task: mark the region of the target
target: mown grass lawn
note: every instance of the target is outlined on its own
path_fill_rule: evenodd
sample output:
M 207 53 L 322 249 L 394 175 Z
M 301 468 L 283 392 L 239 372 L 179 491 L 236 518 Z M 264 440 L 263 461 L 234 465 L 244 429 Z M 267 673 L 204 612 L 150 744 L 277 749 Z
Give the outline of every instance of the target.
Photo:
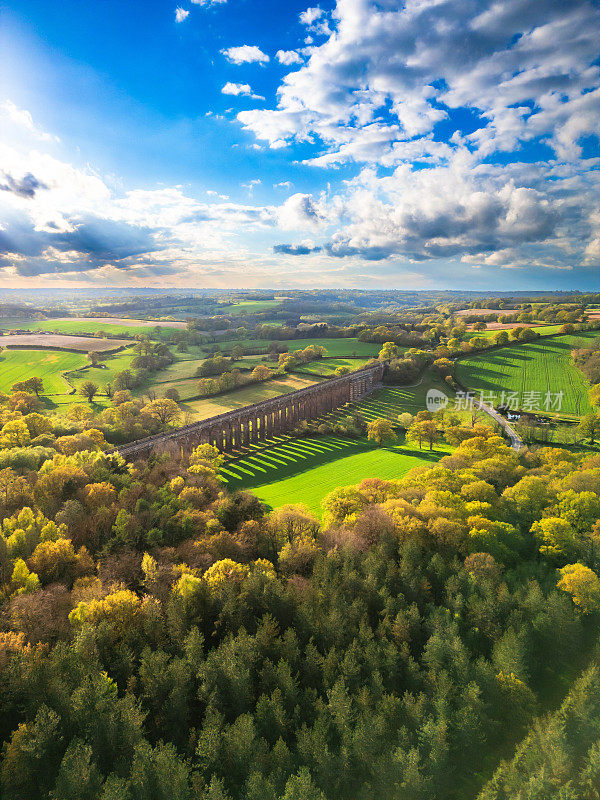
M 44 385 L 43 395 L 67 394 L 70 387 L 63 377 L 62 373 L 85 365 L 88 361 L 84 354 L 49 350 L 17 350 L 4 350 L 0 355 L 0 391 L 9 392 L 14 383 L 36 376 L 42 378 Z
M 572 361 L 571 350 L 588 346 L 598 335 L 595 331 L 571 335 L 557 336 L 526 344 L 508 346 L 459 360 L 456 365 L 457 377 L 463 385 L 476 392 L 493 392 L 500 396 L 502 391 L 519 393 L 522 405 L 525 392 L 539 392 L 543 401 L 547 392 L 555 393 L 564 392 L 560 414 L 582 416 L 591 410 L 588 395 L 589 384 L 582 373 Z
M 363 439 L 355 440 L 334 436 L 282 439 L 266 449 L 258 450 L 240 459 L 228 463 L 222 471 L 230 491 L 243 488 L 252 490 L 264 503 L 273 508 L 290 503 L 301 503 L 317 514 L 321 514 L 321 500 L 337 487 L 356 484 L 368 477 L 387 479 L 400 478 L 413 467 L 432 464 L 450 451 L 445 447 L 429 452 L 400 444 L 396 446 L 378 447 Z

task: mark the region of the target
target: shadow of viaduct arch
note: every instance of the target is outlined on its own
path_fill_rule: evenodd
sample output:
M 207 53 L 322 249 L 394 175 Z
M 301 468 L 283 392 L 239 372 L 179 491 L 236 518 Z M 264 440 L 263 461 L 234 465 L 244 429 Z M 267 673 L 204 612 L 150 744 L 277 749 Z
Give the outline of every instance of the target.
M 116 452 L 128 459 L 147 456 L 156 451 L 189 450 L 201 443 L 209 443 L 226 452 L 293 430 L 301 420 L 311 420 L 346 404 L 357 401 L 380 386 L 386 366 L 384 362 L 302 389 L 159 434 L 142 439 L 116 448 Z

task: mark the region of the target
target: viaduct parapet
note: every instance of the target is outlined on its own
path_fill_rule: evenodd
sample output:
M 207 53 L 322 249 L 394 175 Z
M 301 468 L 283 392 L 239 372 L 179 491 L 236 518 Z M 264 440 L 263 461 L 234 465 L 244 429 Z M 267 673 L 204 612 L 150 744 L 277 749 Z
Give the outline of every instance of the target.
M 384 362 L 363 369 L 267 400 L 130 443 L 116 448 L 119 454 L 128 459 L 149 456 L 152 452 L 173 449 L 190 450 L 199 444 L 208 443 L 225 452 L 248 445 L 294 429 L 301 420 L 311 420 L 351 402 L 359 400 L 380 385 L 385 369 Z

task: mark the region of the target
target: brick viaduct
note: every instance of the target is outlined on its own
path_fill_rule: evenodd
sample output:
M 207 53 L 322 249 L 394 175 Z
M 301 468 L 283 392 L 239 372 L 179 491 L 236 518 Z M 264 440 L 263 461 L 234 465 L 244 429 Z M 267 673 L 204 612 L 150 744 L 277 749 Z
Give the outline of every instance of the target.
M 118 453 L 128 459 L 146 456 L 156 450 L 183 449 L 188 450 L 201 443 L 209 443 L 224 451 L 236 449 L 294 429 L 301 420 L 312 420 L 347 403 L 356 401 L 372 391 L 381 383 L 386 364 L 380 363 L 351 373 L 345 376 L 324 381 L 318 384 L 178 428 L 165 433 L 144 438 L 117 448 Z

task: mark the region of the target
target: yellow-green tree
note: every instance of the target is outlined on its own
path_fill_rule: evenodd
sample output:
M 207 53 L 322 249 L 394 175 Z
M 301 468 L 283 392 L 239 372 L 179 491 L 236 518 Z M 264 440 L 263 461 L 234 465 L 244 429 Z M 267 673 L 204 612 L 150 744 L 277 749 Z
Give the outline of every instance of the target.
M 577 562 L 566 566 L 560 570 L 561 577 L 557 584 L 558 588 L 570 594 L 575 605 L 584 613 L 590 613 L 600 609 L 600 581 L 596 573 L 581 563 Z
M 397 436 L 390 421 L 384 418 L 378 418 L 368 423 L 367 428 L 367 436 L 370 441 L 373 441 L 380 446 L 385 442 L 393 442 L 397 440 Z
M 167 398 L 159 398 L 147 404 L 141 411 L 156 419 L 163 425 L 170 424 L 179 418 L 181 414 L 181 410 L 175 401 Z
M 390 360 L 395 359 L 399 357 L 401 352 L 399 347 L 393 342 L 385 342 L 382 347 L 379 353 L 378 358 L 381 360 Z

